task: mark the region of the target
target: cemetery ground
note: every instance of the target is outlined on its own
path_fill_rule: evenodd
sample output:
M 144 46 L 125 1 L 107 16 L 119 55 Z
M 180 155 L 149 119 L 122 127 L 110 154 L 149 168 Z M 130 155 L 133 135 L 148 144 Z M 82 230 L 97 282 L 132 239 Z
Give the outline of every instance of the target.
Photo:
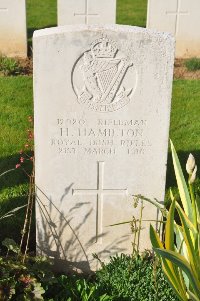
M 40 259 L 26 265 L 31 275 L 20 282 L 21 288 L 27 300 L 43 300 L 41 296 L 44 292 L 43 288 L 48 292 L 44 300 L 99 300 L 103 301 L 110 300 L 116 300 L 120 301 L 127 300 L 178 300 L 172 292 L 164 278 L 162 271 L 146 252 L 144 258 L 136 256 L 134 260 L 125 256 L 113 258 L 108 266 L 102 268 L 95 279 L 85 280 L 76 276 L 69 278 L 63 275 L 56 279 L 50 271 L 48 264 Z M 1 126 L 0 137 L 0 174 L 7 170 L 13 169 L 12 171 L 0 178 L 0 217 L 5 213 L 14 208 L 26 204 L 29 184 L 29 180 L 22 168 L 14 168 L 20 161 L 20 150 L 26 149 L 28 131 L 30 124 L 27 117 L 33 115 L 33 102 L 31 64 L 31 58 L 24 65 L 27 72 L 17 72 L 12 76 L 6 76 L 1 74 L 0 79 Z M 200 142 L 198 138 L 200 134 L 200 120 L 199 116 L 200 108 L 200 87 L 199 72 L 187 71 L 182 61 L 176 61 L 175 78 L 173 84 L 173 90 L 170 132 L 170 137 L 173 141 L 179 156 L 183 168 L 190 152 L 194 155 L 198 166 L 200 166 Z M 55 26 L 56 22 L 56 2 L 52 0 L 27 0 L 28 18 L 29 55 L 31 56 L 31 47 L 33 31 L 40 28 Z M 119 0 L 117 7 L 117 23 L 141 26 L 145 27 L 146 15 L 146 0 Z M 19 245 L 20 239 L 20 234 L 25 216 L 25 211 L 23 208 L 13 216 L 0 221 L 1 228 L 0 237 L 1 243 L 6 237 L 13 238 Z M 176 194 L 176 183 L 172 164 L 171 153 L 169 149 L 167 174 L 166 197 L 164 201 L 168 202 L 170 186 Z M 22 263 L 13 267 L 6 261 L 3 268 L 7 271 L 7 278 L 12 277 L 13 270 L 23 271 Z M 35 234 L 33 221 L 30 240 L 30 250 L 35 251 Z M 27 281 L 33 284 L 31 290 L 25 291 L 23 285 Z M 31 169 L 30 165 L 27 161 L 26 171 Z M 38 294 L 36 299 L 33 293 L 34 289 Z M 13 282 L 11 288 L 14 292 L 15 283 Z M 155 279 L 151 281 L 154 274 Z M 156 268 L 157 272 L 153 274 Z

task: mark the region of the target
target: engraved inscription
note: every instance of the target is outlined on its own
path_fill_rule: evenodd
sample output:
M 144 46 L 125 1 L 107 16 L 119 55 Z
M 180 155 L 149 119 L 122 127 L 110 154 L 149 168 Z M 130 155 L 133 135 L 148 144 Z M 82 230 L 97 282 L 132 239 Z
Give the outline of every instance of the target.
M 88 0 L 85 0 L 85 12 L 83 13 L 74 13 L 74 17 L 79 16 L 83 16 L 84 18 L 85 25 L 86 24 L 90 23 L 89 22 L 89 20 L 90 16 L 94 17 L 98 17 L 100 15 L 96 14 L 93 14 L 89 13 L 89 7 Z
M 50 146 L 60 155 L 64 155 L 68 154 L 78 156 L 106 156 L 106 157 L 119 155 L 138 156 L 145 155 L 146 151 L 152 146 L 148 138 L 148 125 L 147 120 L 139 119 L 97 119 L 91 124 L 89 120 L 80 118 L 71 117 L 69 118 L 58 118 L 55 122 L 54 127 L 55 129 L 53 134 L 50 139 Z
M 128 55 L 121 52 L 114 41 L 104 37 L 103 37 L 93 42 L 89 50 L 85 51 L 77 61 L 73 69 L 72 78 L 73 89 L 78 99 L 78 102 L 85 107 L 91 110 L 99 112 L 110 112 L 121 109 L 129 103 L 135 87 L 128 87 L 125 81 L 128 70 L 133 67 L 133 62 Z M 135 77 L 135 83 L 130 83 L 136 86 L 136 75 Z
M 174 34 L 177 36 L 179 30 L 179 26 L 180 16 L 187 15 L 190 13 L 187 11 L 181 11 L 181 0 L 177 0 L 177 2 L 176 11 L 172 12 L 173 11 L 167 11 L 166 14 L 169 15 L 175 15 L 176 19 L 175 20 L 175 27 Z
M 97 177 L 97 189 L 73 189 L 73 194 L 74 196 L 83 195 L 89 196 L 93 195 L 97 196 L 96 218 L 96 232 L 95 234 L 96 238 L 96 242 L 102 243 L 103 225 L 103 199 L 105 195 L 124 196 L 128 197 L 128 190 L 126 189 L 104 189 L 104 168 L 105 162 L 98 162 Z
M 8 8 L 0 8 L 0 12 L 7 12 L 8 10 Z

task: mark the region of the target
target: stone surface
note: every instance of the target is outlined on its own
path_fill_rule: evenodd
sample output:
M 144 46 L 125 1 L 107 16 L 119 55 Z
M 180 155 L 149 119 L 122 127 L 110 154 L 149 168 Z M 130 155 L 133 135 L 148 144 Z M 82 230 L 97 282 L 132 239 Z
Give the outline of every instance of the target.
M 27 44 L 26 21 L 26 0 L 0 0 L 0 54 L 12 57 L 27 57 Z
M 116 0 L 75 0 L 77 1 L 71 0 L 58 0 L 58 25 L 84 24 L 112 24 L 116 23 Z
M 140 205 L 134 209 L 132 195 L 140 194 L 163 201 L 164 197 L 170 111 L 173 65 L 174 39 L 169 35 L 129 26 L 82 26 L 68 26 L 37 31 L 34 35 L 34 82 L 35 128 L 36 179 L 37 191 L 37 239 L 38 251 L 54 257 L 58 266 L 64 268 L 66 261 L 72 267 L 86 271 L 97 268 L 97 262 L 91 255 L 96 252 L 102 260 L 107 260 L 109 256 L 120 252 L 131 253 L 133 236 L 129 224 L 113 227 L 108 225 L 131 220 L 133 216 L 139 217 Z M 144 222 L 140 243 L 140 250 L 151 248 L 149 237 L 149 223 Z M 143 219 L 156 219 L 157 210 L 147 202 L 143 212 Z M 41 213 L 47 215 L 45 219 Z
M 156 29 L 160 31 L 164 31 L 172 33 L 176 38 L 176 57 L 183 58 L 196 57 L 200 57 L 200 1 L 198 0 L 148 0 L 148 7 L 147 28 Z

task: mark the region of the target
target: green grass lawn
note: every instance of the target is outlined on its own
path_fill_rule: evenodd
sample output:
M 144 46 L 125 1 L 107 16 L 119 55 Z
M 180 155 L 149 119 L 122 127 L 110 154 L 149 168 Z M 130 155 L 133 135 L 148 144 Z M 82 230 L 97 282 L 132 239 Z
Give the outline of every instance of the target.
M 6 156 L 13 155 L 17 151 L 21 149 L 26 136 L 26 130 L 25 126 L 28 122 L 27 117 L 33 113 L 32 104 L 33 95 L 32 90 L 32 77 L 19 76 L 17 77 L 0 77 L 0 92 L 1 108 L 2 112 L 1 117 L 1 129 L 0 134 L 1 146 L 0 144 L 1 152 L 1 156 Z
M 174 80 L 173 98 L 172 105 L 171 122 L 170 135 L 175 144 L 177 151 L 181 152 L 195 151 L 200 150 L 200 120 L 199 116 L 200 108 L 200 80 Z
M 200 80 L 175 80 L 173 84 L 173 89 L 172 108 L 171 112 L 170 133 L 170 137 L 172 140 L 178 153 L 181 163 L 183 169 L 185 170 L 185 166 L 188 156 L 190 152 L 195 156 L 197 164 L 200 168 L 200 158 L 199 154 L 200 148 L 200 142 L 199 138 L 200 134 L 200 120 L 199 116 L 200 108 Z M 167 188 L 174 186 L 176 182 L 173 170 L 171 155 L 170 152 L 168 157 L 167 180 Z
M 28 178 L 21 169 L 15 169 L 15 165 L 19 162 L 20 155 L 19 151 L 24 148 L 24 143 L 26 142 L 27 134 L 27 130 L 29 127 L 28 116 L 33 114 L 33 110 L 32 105 L 33 101 L 32 88 L 32 77 L 19 76 L 17 77 L 0 77 L 0 95 L 1 113 L 0 122 L 1 126 L 0 137 L 0 174 L 10 169 L 14 169 L 14 170 L 2 177 L 0 177 L 0 217 L 6 212 L 11 209 L 26 203 L 27 199 L 28 183 Z M 2 231 L 0 231 L 0 242 L 3 237 L 11 237 L 15 239 L 19 238 L 24 216 L 24 209 L 14 217 L 9 218 L 9 222 L 5 219 L 0 222 Z
M 34 30 L 37 30 L 43 28 L 49 27 L 56 26 L 57 22 L 57 13 L 56 0 L 27 0 L 27 16 L 28 36 L 28 41 L 30 45 L 31 43 L 32 37 Z
M 117 0 L 117 24 L 122 24 L 136 26 L 146 27 L 147 4 L 147 0 Z
M 39 29 L 49 27 L 56 26 L 57 22 L 57 9 L 56 0 L 27 0 L 27 15 L 28 33 L 29 43 L 31 42 L 33 31 Z M 145 27 L 146 25 L 147 0 L 117 0 L 117 23 L 120 24 L 132 25 Z

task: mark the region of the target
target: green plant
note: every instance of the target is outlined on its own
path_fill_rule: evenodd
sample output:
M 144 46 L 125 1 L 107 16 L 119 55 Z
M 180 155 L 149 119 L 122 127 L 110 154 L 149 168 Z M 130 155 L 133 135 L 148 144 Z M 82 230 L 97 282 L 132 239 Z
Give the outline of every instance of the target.
M 21 264 L 23 263 L 15 258 L 0 258 L 0 300 L 4 300 L 19 301 L 23 300 L 26 301 L 40 301 L 44 300 L 42 295 L 46 292 L 42 286 L 41 282 L 45 282 L 45 275 L 48 279 L 49 283 L 51 283 L 52 279 L 55 280 L 49 268 L 47 272 L 44 268 L 41 270 L 41 264 L 38 264 L 38 258 L 35 258 L 27 260 L 26 264 Z
M 161 301 L 176 301 L 178 300 L 167 282 L 162 271 L 160 264 L 150 253 L 146 252 L 141 256 L 138 255 L 133 257 L 128 255 L 122 254 L 118 256 L 111 257 L 110 262 L 106 265 L 102 264 L 102 269 L 97 272 L 96 275 L 97 279 L 96 279 L 99 289 L 113 296 L 113 300 L 118 301 Z
M 57 277 L 56 276 L 56 281 L 50 286 L 46 292 L 45 296 L 45 300 L 52 301 L 64 301 L 62 300 L 71 301 L 110 301 L 115 300 L 108 294 L 106 294 L 99 289 L 97 284 L 96 282 L 87 280 L 80 276 L 79 277 L 74 275 L 70 277 L 66 275 L 61 275 Z
M 9 58 L 4 56 L 0 56 L 0 73 L 1 73 L 6 76 L 13 75 L 19 75 L 22 70 L 22 68 L 17 60 L 13 58 Z
M 194 158 L 190 155 L 186 165 L 187 172 L 189 173 L 188 185 L 190 189 L 188 189 L 175 148 L 171 141 L 171 146 L 174 168 L 178 187 L 181 201 L 181 206 L 171 193 L 172 202 L 167 217 L 165 232 L 165 241 L 163 245 L 158 235 L 151 225 L 150 234 L 152 244 L 156 253 L 160 256 L 162 263 L 162 267 L 165 274 L 175 293 L 181 301 L 193 300 L 194 301 L 199 301 L 200 291 L 200 208 L 199 197 L 195 194 L 194 183 L 196 176 L 197 167 L 196 167 Z M 174 218 L 175 210 L 177 211 L 180 219 L 180 224 L 176 223 Z
M 186 68 L 190 71 L 195 71 L 200 70 L 200 59 L 198 58 L 192 58 L 188 60 L 186 60 L 185 64 Z

